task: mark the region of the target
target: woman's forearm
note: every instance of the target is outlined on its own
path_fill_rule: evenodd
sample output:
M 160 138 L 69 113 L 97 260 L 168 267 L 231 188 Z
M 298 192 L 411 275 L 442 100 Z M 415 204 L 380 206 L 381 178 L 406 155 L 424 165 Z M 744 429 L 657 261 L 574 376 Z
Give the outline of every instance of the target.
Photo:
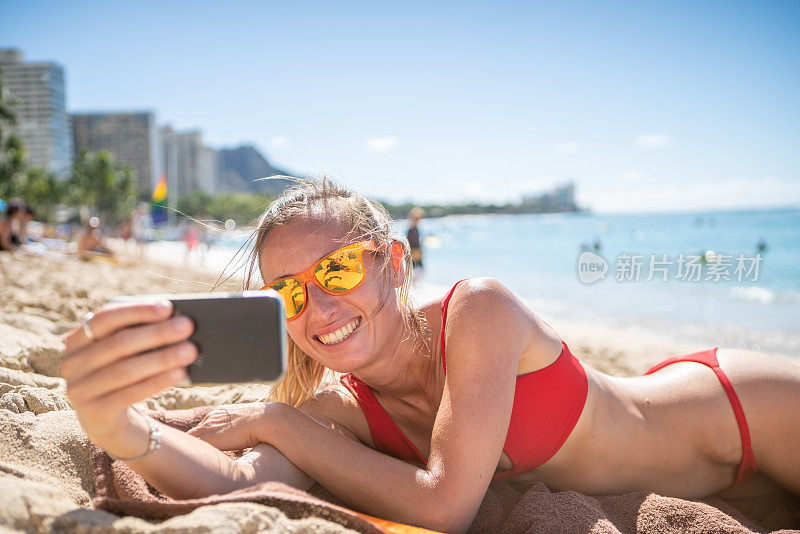
M 275 402 L 274 412 L 268 416 L 268 422 L 262 426 L 260 438 L 278 449 L 291 462 L 348 504 L 369 514 L 395 521 L 419 525 L 441 530 L 450 525 L 449 512 L 457 508 L 455 501 L 443 506 L 441 486 L 429 471 L 376 451 L 323 426 L 301 411 Z
M 141 460 L 126 463 L 158 490 L 176 499 L 188 499 L 229 492 L 255 483 L 255 474 L 252 463 L 235 461 L 208 443 L 164 424 L 159 424 L 162 434 L 162 445 L 155 453 Z M 100 438 L 92 437 L 96 444 L 119 457 L 135 457 L 147 450 L 149 439 L 149 427 L 144 417 L 134 414 L 121 432 Z
M 275 480 L 306 489 L 315 480 L 352 506 L 372 515 L 444 531 L 452 530 L 454 513 L 469 524 L 468 512 L 460 513 L 456 494 L 448 495 L 438 482 L 442 478 L 433 476 L 428 470 L 412 465 L 369 448 L 322 425 L 301 411 L 287 405 L 272 402 L 273 406 L 265 419 L 258 436 L 264 443 L 254 448 L 266 453 L 254 460 L 235 461 L 207 442 L 161 423 L 162 444 L 157 452 L 141 460 L 127 463 L 159 491 L 176 499 L 189 499 L 230 492 L 265 480 Z M 121 432 L 100 438 L 90 436 L 97 445 L 120 457 L 134 457 L 143 453 L 148 447 L 149 427 L 144 417 L 134 414 Z

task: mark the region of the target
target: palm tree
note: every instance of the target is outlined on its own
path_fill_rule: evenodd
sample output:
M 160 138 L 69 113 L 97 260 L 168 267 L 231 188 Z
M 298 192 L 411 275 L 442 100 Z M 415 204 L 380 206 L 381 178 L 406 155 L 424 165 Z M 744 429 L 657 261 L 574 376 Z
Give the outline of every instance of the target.
M 24 172 L 26 168 L 25 153 L 24 145 L 21 139 L 15 134 L 11 134 L 0 145 L 0 198 L 14 196 L 20 183 L 24 178 Z
M 130 167 L 122 167 L 115 163 L 112 154 L 106 150 L 95 153 L 83 150 L 75 163 L 71 177 L 67 184 L 67 199 L 73 206 L 86 206 L 95 210 L 102 218 L 104 223 L 112 225 L 120 223 L 128 218 L 138 202 L 139 191 L 134 172 Z
M 16 116 L 10 103 L 7 98 L 7 94 L 2 85 L 2 68 L 0 68 L 0 198 L 10 193 L 13 188 L 12 180 L 21 167 L 23 154 L 21 140 L 12 135 L 8 140 L 4 140 L 3 131 L 4 123 L 16 124 Z
M 4 90 L 2 84 L 2 68 L 0 68 L 0 143 L 3 138 L 2 131 L 3 121 L 7 122 L 11 124 L 16 124 L 16 116 Z

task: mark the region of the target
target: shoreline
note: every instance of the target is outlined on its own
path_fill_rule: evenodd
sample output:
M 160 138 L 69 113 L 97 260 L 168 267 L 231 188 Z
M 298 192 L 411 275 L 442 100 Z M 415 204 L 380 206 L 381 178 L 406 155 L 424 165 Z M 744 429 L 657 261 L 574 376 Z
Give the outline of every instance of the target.
M 471 276 L 494 276 L 530 305 L 533 310 L 545 317 L 560 317 L 617 327 L 633 326 L 655 335 L 662 334 L 707 345 L 756 350 L 798 359 L 800 355 L 800 331 L 794 318 L 800 315 L 800 288 L 797 277 L 800 254 L 796 246 L 799 216 L 793 211 L 763 211 L 751 216 L 717 214 L 713 217 L 694 211 L 679 215 L 613 216 L 488 216 L 428 220 L 423 225 L 426 273 L 423 280 L 449 286 L 458 279 Z M 711 266 L 703 264 L 692 277 L 679 275 L 682 263 L 707 250 L 728 255 L 729 263 L 718 266 L 719 277 L 712 276 Z M 596 249 L 607 270 L 591 284 L 579 277 L 581 258 L 586 249 Z M 765 248 L 759 262 L 744 263 L 754 270 L 737 281 L 738 253 L 751 260 L 761 242 Z M 647 272 L 655 258 L 667 265 L 664 280 Z M 627 256 L 631 263 L 619 262 Z

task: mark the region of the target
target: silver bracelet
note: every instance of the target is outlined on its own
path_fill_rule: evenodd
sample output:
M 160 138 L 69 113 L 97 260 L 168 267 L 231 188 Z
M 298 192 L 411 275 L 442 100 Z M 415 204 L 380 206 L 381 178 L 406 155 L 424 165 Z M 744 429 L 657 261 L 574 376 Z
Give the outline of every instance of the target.
M 132 405 L 131 408 L 145 418 L 148 424 L 149 430 L 149 442 L 147 451 L 141 455 L 135 457 L 127 458 L 118 457 L 107 451 L 105 452 L 112 460 L 128 462 L 138 461 L 147 457 L 153 454 L 161 447 L 162 439 L 161 429 L 156 421 L 142 413 L 139 409 Z

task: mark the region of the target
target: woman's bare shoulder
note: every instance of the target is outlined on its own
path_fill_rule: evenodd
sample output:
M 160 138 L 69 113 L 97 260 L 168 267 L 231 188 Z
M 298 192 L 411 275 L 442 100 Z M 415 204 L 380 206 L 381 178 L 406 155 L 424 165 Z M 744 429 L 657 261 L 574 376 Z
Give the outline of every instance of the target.
M 561 340 L 557 333 L 504 284 L 491 276 L 467 279 L 456 287 L 448 304 L 446 336 L 456 334 L 457 330 L 468 331 L 477 323 L 495 325 L 491 330 L 499 334 L 504 333 L 503 338 L 492 340 L 521 355 L 520 366 L 526 369 L 531 366 L 535 369 L 554 360 L 561 351 Z
M 449 324 L 452 317 L 463 315 L 469 317 L 482 318 L 489 321 L 496 321 L 501 318 L 507 319 L 513 316 L 528 317 L 533 313 L 517 297 L 510 289 L 497 279 L 490 277 L 478 277 L 465 280 L 457 285 L 453 291 L 447 306 L 447 320 Z

